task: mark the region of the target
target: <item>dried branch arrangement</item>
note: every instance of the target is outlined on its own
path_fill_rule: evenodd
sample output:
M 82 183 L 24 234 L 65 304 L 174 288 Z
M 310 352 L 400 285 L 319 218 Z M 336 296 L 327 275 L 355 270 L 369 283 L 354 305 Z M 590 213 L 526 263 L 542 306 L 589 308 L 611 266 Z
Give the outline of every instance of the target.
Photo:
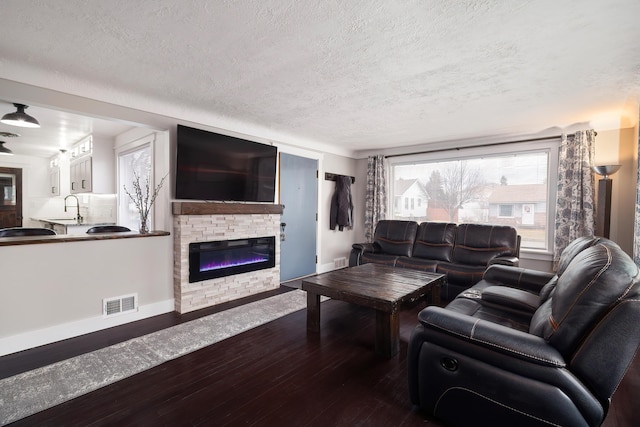
M 163 185 L 167 175 L 164 176 L 152 192 L 150 190 L 150 180 L 148 175 L 146 178 L 145 183 L 143 188 L 140 181 L 140 177 L 134 170 L 133 191 L 133 195 L 123 184 L 124 191 L 134 203 L 140 215 L 140 233 L 148 233 L 148 216 L 159 192 Z

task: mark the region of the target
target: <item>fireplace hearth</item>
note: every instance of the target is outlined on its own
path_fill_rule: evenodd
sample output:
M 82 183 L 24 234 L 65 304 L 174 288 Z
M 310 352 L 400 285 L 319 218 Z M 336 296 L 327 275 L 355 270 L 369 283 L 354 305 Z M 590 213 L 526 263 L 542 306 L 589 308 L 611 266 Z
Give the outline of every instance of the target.
M 189 244 L 189 279 L 190 283 L 242 273 L 275 267 L 275 236 L 204 242 L 194 242 Z

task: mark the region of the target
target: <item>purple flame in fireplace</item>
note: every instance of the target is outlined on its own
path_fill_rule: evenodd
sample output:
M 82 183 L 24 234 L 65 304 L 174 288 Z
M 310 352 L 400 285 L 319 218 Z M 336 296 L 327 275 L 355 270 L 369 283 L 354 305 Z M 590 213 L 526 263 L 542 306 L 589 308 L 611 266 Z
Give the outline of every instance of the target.
M 255 256 L 242 259 L 234 260 L 230 260 L 218 261 L 214 260 L 210 262 L 203 263 L 200 267 L 200 272 L 215 270 L 226 268 L 239 266 L 246 265 L 268 261 L 270 257 L 266 256 L 262 256 L 256 255 Z

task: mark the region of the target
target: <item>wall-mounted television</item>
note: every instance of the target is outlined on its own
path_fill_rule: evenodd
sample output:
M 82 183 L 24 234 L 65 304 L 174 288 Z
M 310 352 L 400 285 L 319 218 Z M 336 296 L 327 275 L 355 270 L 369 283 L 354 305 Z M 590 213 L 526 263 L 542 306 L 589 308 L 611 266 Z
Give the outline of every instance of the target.
M 181 125 L 177 125 L 176 177 L 176 199 L 219 201 L 274 202 L 277 158 L 277 147 Z

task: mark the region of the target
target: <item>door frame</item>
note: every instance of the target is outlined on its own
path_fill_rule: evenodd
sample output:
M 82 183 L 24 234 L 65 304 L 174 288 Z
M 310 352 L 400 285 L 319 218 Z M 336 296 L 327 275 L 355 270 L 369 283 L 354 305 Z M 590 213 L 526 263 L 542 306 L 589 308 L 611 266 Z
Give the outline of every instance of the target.
M 16 178 L 16 203 L 15 205 L 17 226 L 23 226 L 23 220 L 22 191 L 23 187 L 22 180 L 22 168 L 0 167 L 0 173 L 9 174 L 14 174 Z M 9 209 L 0 204 L 0 210 L 12 210 L 13 206 Z

